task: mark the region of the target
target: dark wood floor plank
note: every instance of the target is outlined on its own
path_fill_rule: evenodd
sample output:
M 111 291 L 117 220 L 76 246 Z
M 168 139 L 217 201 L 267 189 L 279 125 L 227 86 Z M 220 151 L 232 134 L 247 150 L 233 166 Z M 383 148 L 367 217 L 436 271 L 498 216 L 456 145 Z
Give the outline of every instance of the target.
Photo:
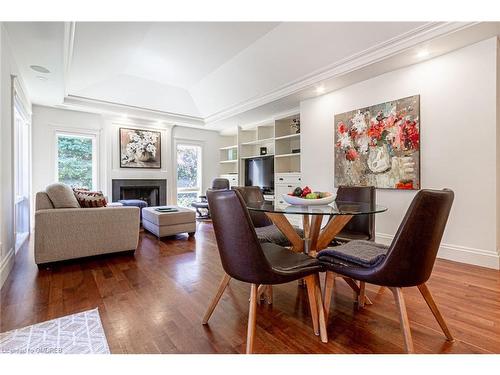
M 231 281 L 207 325 L 203 327 L 201 320 L 223 274 L 211 222 L 198 223 L 195 238 L 181 235 L 161 240 L 141 231 L 139 248 L 134 255 L 120 254 L 60 263 L 41 270 L 34 265 L 32 242 L 17 254 L 14 269 L 0 292 L 0 332 L 98 307 L 112 353 L 243 353 L 245 349 L 246 328 L 248 313 L 249 285 L 235 280 Z M 323 344 L 313 333 L 306 289 L 294 283 L 274 286 L 274 305 L 263 303 L 257 307 L 257 327 L 254 348 L 255 353 L 403 353 L 403 340 L 392 292 L 367 284 L 367 294 L 374 304 L 363 309 L 357 308 L 350 288 L 339 278 L 335 287 L 328 324 L 329 344 Z M 455 338 L 455 343 L 448 343 L 417 288 L 404 289 L 415 349 L 419 353 L 500 353 L 500 272 L 439 259 L 428 285 Z

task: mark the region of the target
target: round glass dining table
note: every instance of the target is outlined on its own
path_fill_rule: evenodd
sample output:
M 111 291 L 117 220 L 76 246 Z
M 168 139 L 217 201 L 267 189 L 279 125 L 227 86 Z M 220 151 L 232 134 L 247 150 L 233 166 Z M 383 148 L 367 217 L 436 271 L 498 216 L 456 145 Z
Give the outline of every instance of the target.
M 387 211 L 386 207 L 363 202 L 359 202 L 335 201 L 328 205 L 311 205 L 307 206 L 291 205 L 284 206 L 280 205 L 276 205 L 272 202 L 266 201 L 267 202 L 250 203 L 246 204 L 249 211 L 264 212 L 288 239 L 292 245 L 292 250 L 298 252 L 307 252 L 310 256 L 315 256 L 317 251 L 321 250 L 327 247 L 353 216 L 362 215 L 377 214 Z M 304 238 L 301 238 L 288 219 L 286 215 L 302 215 L 304 234 Z M 323 228 L 321 228 L 323 220 L 326 215 L 330 219 Z

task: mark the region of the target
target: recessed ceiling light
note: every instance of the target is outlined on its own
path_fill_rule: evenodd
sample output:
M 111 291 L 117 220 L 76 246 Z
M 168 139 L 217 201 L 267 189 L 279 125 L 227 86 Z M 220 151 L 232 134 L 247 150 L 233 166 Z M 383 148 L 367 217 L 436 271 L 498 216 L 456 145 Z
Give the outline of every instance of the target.
M 48 79 L 46 77 L 40 76 L 36 76 L 37 79 L 41 81 L 45 81 Z
M 42 66 L 36 65 L 31 65 L 30 68 L 35 71 L 41 73 L 43 73 L 46 74 L 51 72 L 46 68 Z
M 428 50 L 424 49 L 425 50 L 422 50 L 417 53 L 417 57 L 420 58 L 424 58 L 428 56 L 430 55 L 428 54 L 430 54 Z
M 325 92 L 325 88 L 322 84 L 321 86 L 316 87 L 316 92 L 317 94 L 321 94 Z

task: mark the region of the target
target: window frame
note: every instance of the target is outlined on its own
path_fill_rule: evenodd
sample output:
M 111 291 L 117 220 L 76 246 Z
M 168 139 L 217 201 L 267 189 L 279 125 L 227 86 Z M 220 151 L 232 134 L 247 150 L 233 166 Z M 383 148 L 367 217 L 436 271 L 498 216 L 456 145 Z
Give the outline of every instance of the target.
M 65 128 L 56 128 L 54 132 L 54 154 L 55 176 L 55 181 L 59 182 L 59 162 L 58 158 L 59 154 L 58 144 L 58 140 L 60 136 L 92 139 L 92 185 L 91 190 L 95 191 L 99 190 L 100 182 L 99 175 L 100 177 L 99 168 L 99 156 L 100 158 L 99 152 L 100 148 L 99 143 L 99 131 L 90 131 L 77 129 Z
M 176 206 L 178 203 L 178 193 L 190 193 L 194 192 L 198 193 L 198 196 L 203 195 L 203 163 L 204 147 L 204 143 L 190 140 L 176 138 L 174 144 L 174 178 L 175 198 Z M 200 157 L 198 163 L 199 170 L 198 177 L 199 187 L 193 188 L 178 188 L 177 171 L 178 166 L 177 161 L 177 151 L 179 145 L 188 146 L 199 147 L 200 151 Z

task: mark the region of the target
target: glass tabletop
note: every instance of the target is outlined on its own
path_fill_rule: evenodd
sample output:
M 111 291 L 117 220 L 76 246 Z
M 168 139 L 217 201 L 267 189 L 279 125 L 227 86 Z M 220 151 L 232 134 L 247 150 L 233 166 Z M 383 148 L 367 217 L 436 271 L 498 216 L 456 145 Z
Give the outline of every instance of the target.
M 363 202 L 351 202 L 337 201 L 328 205 L 304 206 L 295 205 L 281 206 L 275 206 L 274 202 L 269 202 L 252 203 L 247 203 L 247 208 L 251 211 L 256 211 L 272 213 L 307 215 L 360 215 L 381 213 L 387 211 L 386 207 Z

